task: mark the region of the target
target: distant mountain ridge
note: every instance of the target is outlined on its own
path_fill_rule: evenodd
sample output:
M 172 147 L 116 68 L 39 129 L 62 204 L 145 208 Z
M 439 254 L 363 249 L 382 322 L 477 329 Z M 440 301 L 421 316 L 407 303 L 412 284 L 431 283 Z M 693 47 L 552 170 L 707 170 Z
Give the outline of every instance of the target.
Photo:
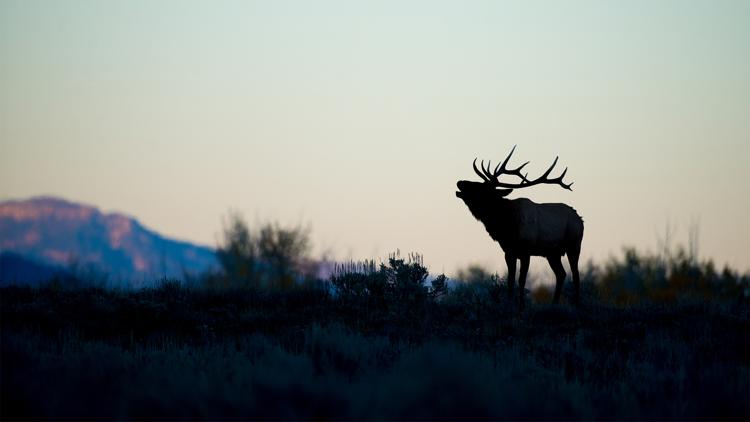
M 0 286 L 4 286 L 14 284 L 20 284 L 36 286 L 44 283 L 56 278 L 61 279 L 70 279 L 71 273 L 65 269 L 60 267 L 38 263 L 34 260 L 28 259 L 20 255 L 13 252 L 0 252 Z
M 0 252 L 17 254 L 43 265 L 62 267 L 77 265 L 93 266 L 106 273 L 112 278 L 138 284 L 163 277 L 182 278 L 185 273 L 199 273 L 218 266 L 214 250 L 208 247 L 167 238 L 145 227 L 134 218 L 118 213 L 103 213 L 95 207 L 48 196 L 42 196 L 24 200 L 13 200 L 0 202 Z

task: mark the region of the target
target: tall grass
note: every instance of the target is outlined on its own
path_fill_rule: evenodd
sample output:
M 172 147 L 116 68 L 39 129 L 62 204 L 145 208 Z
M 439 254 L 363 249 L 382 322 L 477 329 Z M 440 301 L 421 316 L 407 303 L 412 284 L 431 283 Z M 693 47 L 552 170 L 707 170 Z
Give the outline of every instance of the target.
M 220 285 L 208 279 L 189 282 L 165 281 L 153 287 L 132 291 L 54 284 L 38 288 L 10 287 L 0 289 L 1 341 L 0 390 L 2 419 L 568 419 L 750 419 L 750 320 L 747 277 L 678 255 L 670 261 L 632 253 L 586 272 L 582 305 L 549 305 L 537 290 L 529 298 L 537 303 L 522 310 L 506 299 L 504 281 L 496 276 L 478 277 L 471 283 L 449 282 L 445 276 L 431 277 L 418 256 L 391 256 L 386 263 L 341 266 L 330 280 L 297 282 L 283 289 L 249 285 Z

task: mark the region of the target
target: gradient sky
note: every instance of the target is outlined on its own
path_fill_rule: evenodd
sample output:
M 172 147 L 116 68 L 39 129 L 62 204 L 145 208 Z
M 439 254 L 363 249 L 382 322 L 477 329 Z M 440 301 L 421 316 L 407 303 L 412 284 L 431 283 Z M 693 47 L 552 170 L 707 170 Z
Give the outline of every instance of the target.
M 690 224 L 700 227 L 700 256 L 750 271 L 750 19 L 750 1 L 594 1 L 586 2 L 420 1 L 265 1 L 0 1 L 0 200 L 50 194 L 131 214 L 150 227 L 171 236 L 215 246 L 227 210 L 239 210 L 251 221 L 277 220 L 284 224 L 311 223 L 316 250 L 351 259 L 384 257 L 393 250 L 422 252 L 431 271 L 451 271 L 473 262 L 505 272 L 501 252 L 454 194 L 457 179 L 477 179 L 470 167 L 473 157 L 500 159 L 517 143 L 516 164 L 531 159 L 530 175 L 543 171 L 557 154 L 574 184 L 572 193 L 555 187 L 538 187 L 513 193 L 540 202 L 566 202 L 577 209 L 586 222 L 582 259 L 604 260 L 628 245 L 653 251 L 667 224 L 673 225 L 675 243 L 686 243 Z M 531 270 L 544 271 L 546 261 L 535 259 Z

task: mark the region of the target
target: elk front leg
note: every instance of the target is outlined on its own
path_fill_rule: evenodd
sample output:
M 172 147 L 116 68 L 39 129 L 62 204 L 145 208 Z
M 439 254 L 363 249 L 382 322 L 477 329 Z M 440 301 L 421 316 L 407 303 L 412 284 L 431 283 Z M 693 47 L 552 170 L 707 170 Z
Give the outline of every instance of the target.
M 520 269 L 518 282 L 519 286 L 520 308 L 523 309 L 526 301 L 524 299 L 525 295 L 525 284 L 528 271 L 529 268 L 530 256 L 522 256 L 520 259 Z
M 508 274 L 507 278 L 508 282 L 508 296 L 512 301 L 513 296 L 515 281 L 516 261 L 516 257 L 510 254 L 505 253 L 505 260 L 508 270 Z

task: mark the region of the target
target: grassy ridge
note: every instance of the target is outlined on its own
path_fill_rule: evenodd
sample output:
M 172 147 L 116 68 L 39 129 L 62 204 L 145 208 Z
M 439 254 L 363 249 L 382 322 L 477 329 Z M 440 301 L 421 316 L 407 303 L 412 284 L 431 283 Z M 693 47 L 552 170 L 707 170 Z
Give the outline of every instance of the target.
M 417 264 L 396 261 L 370 272 L 341 274 L 329 284 L 312 283 L 286 290 L 188 288 L 174 282 L 136 291 L 118 291 L 93 288 L 63 289 L 56 285 L 39 288 L 8 287 L 0 290 L 2 326 L 2 419 L 134 418 L 287 419 L 407 418 L 472 419 L 509 418 L 750 419 L 750 322 L 746 300 L 707 300 L 690 297 L 668 303 L 648 301 L 628 305 L 609 303 L 591 293 L 602 287 L 587 286 L 584 304 L 578 308 L 537 304 L 520 313 L 505 297 L 503 285 L 491 280 L 442 289 L 440 282 L 427 287 L 426 272 Z

